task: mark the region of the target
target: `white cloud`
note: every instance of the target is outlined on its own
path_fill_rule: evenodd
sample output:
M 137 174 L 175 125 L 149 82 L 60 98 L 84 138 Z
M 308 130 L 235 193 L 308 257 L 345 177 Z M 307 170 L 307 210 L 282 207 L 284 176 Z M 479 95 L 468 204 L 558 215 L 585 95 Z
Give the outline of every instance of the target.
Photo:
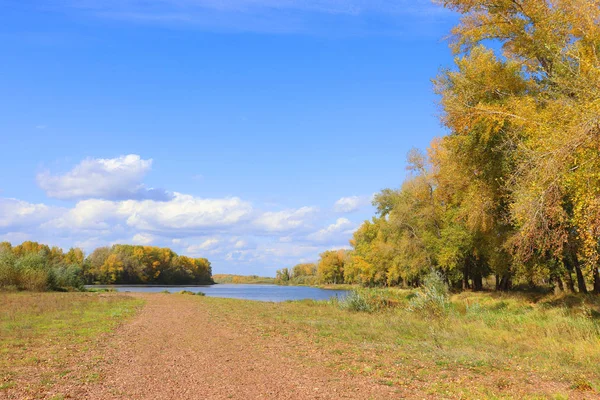
M 61 213 L 62 209 L 56 207 L 52 207 L 42 204 L 35 204 L 11 198 L 0 198 L 0 230 L 15 230 L 39 224 Z
M 348 197 L 343 197 L 336 201 L 334 205 L 334 211 L 338 213 L 350 213 L 358 210 L 364 206 L 369 204 L 369 198 L 362 196 L 352 196 Z
M 166 234 L 178 233 L 179 234 L 190 233 L 233 226 L 249 218 L 253 207 L 248 203 L 238 198 L 216 199 L 206 199 L 175 193 L 171 201 L 138 200 L 114 201 L 90 199 L 78 202 L 75 207 L 60 217 L 48 223 L 48 227 L 68 229 L 73 228 L 102 230 L 119 223 L 138 230 Z
M 134 244 L 144 245 L 148 245 L 152 243 L 155 239 L 155 237 L 154 236 L 149 234 L 140 233 L 135 235 L 134 236 L 132 240 Z
M 338 218 L 335 223 L 312 234 L 308 235 L 308 239 L 314 241 L 321 242 L 332 241 L 339 241 L 340 237 L 347 236 L 352 232 L 353 225 L 349 219 L 343 218 Z
M 0 235 L 0 242 L 9 242 L 14 245 L 19 244 L 23 242 L 31 239 L 31 235 L 26 233 L 20 232 L 8 232 L 8 233 Z
M 132 199 L 143 199 L 168 200 L 171 196 L 163 190 L 148 188 L 142 183 L 142 179 L 150 171 L 152 164 L 152 159 L 144 160 L 139 155 L 132 154 L 110 159 L 97 159 L 91 158 L 85 159 L 68 172 L 62 175 L 53 175 L 48 170 L 37 175 L 38 185 L 51 197 L 62 199 L 82 199 L 89 198 L 115 200 Z
M 126 225 L 142 230 L 159 231 L 174 231 L 178 232 L 185 231 L 197 231 L 229 227 L 236 225 L 250 218 L 253 209 L 251 204 L 236 197 L 220 199 L 205 199 L 179 193 L 175 193 L 172 201 L 160 202 L 150 200 L 142 201 L 125 201 L 120 204 L 119 211 L 127 216 Z
M 314 207 L 303 207 L 295 210 L 288 210 L 273 212 L 266 212 L 259 216 L 254 222 L 255 225 L 269 232 L 280 232 L 298 229 L 301 228 L 306 227 L 308 220 L 319 210 Z
M 245 240 L 237 240 L 235 243 L 234 247 L 237 249 L 243 249 L 247 247 L 248 247 L 248 242 Z
M 210 238 L 197 245 L 192 245 L 187 247 L 186 251 L 191 254 L 197 254 L 203 251 L 214 250 L 216 249 L 220 242 L 221 241 L 215 238 Z

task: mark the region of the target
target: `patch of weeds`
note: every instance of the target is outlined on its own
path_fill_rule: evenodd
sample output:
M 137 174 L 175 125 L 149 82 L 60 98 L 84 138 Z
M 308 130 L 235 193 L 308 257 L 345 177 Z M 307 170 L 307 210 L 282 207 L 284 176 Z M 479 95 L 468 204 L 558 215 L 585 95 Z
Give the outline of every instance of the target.
M 575 379 L 570 388 L 581 391 L 592 391 L 593 389 L 591 382 L 589 382 L 586 378 L 582 377 L 579 377 Z
M 362 312 L 371 313 L 385 310 L 398 306 L 401 302 L 394 291 L 382 289 L 364 288 L 360 289 L 355 289 L 351 291 L 343 299 L 333 298 L 329 302 L 343 310 L 358 312 Z
M 194 292 L 189 291 L 185 290 L 181 290 L 183 291 L 179 291 L 178 294 L 189 295 L 195 295 Z
M 431 317 L 439 317 L 447 315 L 450 306 L 449 293 L 449 289 L 441 274 L 435 270 L 431 270 L 431 272 L 424 278 L 422 287 L 417 291 L 415 296 L 410 300 L 409 307 L 410 311 L 421 313 Z
M 510 381 L 506 378 L 505 377 L 501 377 L 496 380 L 496 387 L 501 390 L 503 390 L 507 389 L 511 385 Z
M 7 381 L 9 382 L 0 383 L 0 390 L 4 390 L 12 388 L 16 386 L 16 383 L 11 381 Z
M 205 296 L 207 295 L 203 292 L 197 292 L 196 295 L 199 296 Z

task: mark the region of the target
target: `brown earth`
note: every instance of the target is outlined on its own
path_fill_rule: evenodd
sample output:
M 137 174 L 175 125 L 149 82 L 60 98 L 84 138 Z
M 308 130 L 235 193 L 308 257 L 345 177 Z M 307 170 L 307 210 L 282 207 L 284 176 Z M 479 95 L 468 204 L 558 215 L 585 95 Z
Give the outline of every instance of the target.
M 284 350 L 288 344 L 282 337 L 265 337 L 255 330 L 235 324 L 203 307 L 201 299 L 194 296 L 156 294 L 152 295 L 134 294 L 146 300 L 146 305 L 134 319 L 121 327 L 103 345 L 104 361 L 100 367 L 100 382 L 69 389 L 64 393 L 71 398 L 106 399 L 313 399 L 385 399 L 405 397 L 392 388 L 362 377 L 348 375 L 317 363 L 307 364 Z

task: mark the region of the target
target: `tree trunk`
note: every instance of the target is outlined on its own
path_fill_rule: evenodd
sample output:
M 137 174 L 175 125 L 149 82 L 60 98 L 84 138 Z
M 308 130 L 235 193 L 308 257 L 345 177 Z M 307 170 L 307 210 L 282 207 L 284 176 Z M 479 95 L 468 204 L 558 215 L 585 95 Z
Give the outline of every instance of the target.
M 596 265 L 593 269 L 593 280 L 594 278 L 593 287 L 593 293 L 598 295 L 599 293 L 600 295 L 600 276 L 599 267 L 597 266 Z
M 561 292 L 564 292 L 565 290 L 565 288 L 562 279 L 561 280 L 560 276 L 556 276 L 556 280 L 558 287 Z
M 571 293 L 575 293 L 574 281 L 573 280 L 572 274 L 570 270 L 568 270 L 566 274 L 567 280 L 567 285 L 568 289 Z
M 475 273 L 472 278 L 473 280 L 473 290 L 476 291 L 481 291 L 483 288 L 483 284 L 482 275 L 479 273 Z
M 509 291 L 512 286 L 512 282 L 511 278 L 510 273 L 505 273 L 502 277 L 498 286 L 498 290 L 503 291 Z
M 463 271 L 463 290 L 470 289 L 469 278 L 469 264 L 468 260 L 465 260 Z
M 576 273 L 577 279 L 579 292 L 582 293 L 587 294 L 588 292 L 586 285 L 585 280 L 580 267 L 576 262 L 574 266 Z

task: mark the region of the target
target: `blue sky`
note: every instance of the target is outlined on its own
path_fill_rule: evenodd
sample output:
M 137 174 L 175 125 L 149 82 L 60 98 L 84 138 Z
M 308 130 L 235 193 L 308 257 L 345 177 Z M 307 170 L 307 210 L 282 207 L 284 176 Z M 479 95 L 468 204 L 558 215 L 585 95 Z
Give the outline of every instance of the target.
M 179 253 L 210 258 L 215 273 L 231 273 L 273 275 L 275 269 L 317 259 L 320 251 L 347 246 L 353 230 L 374 213 L 369 198 L 383 188 L 399 186 L 405 176 L 405 154 L 413 147 L 425 148 L 433 137 L 443 135 L 431 83 L 439 69 L 452 66 L 452 57 L 444 39 L 457 17 L 430 2 L 417 0 L 220 0 L 0 0 L 0 140 L 0 241 L 35 240 L 63 247 L 79 246 L 87 250 L 115 243 L 137 243 L 171 247 Z

